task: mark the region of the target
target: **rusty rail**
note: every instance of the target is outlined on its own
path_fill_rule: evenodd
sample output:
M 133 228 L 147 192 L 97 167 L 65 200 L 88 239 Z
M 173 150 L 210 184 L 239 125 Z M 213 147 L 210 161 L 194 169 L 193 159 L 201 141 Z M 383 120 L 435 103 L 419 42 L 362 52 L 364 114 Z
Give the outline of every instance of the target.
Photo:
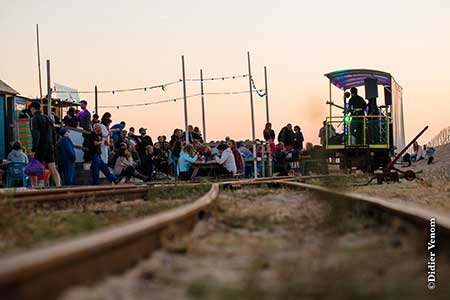
M 417 207 L 401 205 L 379 198 L 344 192 L 340 192 L 319 186 L 288 181 L 284 178 L 268 178 L 261 180 L 231 181 L 213 184 L 211 190 L 205 195 L 193 203 L 136 221 L 65 242 L 61 242 L 45 248 L 0 259 L 0 291 L 1 299 L 9 300 L 18 299 L 44 299 L 48 300 L 55 299 L 68 287 L 75 284 L 90 284 L 101 279 L 106 275 L 121 272 L 135 264 L 141 259 L 148 256 L 156 249 L 160 247 L 165 236 L 169 234 L 187 234 L 199 220 L 211 210 L 211 205 L 218 195 L 220 186 L 236 186 L 250 184 L 277 184 L 288 187 L 304 189 L 318 193 L 329 199 L 359 202 L 379 208 L 393 214 L 413 220 L 423 226 L 428 223 L 431 217 L 436 218 L 436 225 L 441 233 L 450 236 L 450 219 L 445 216 L 430 212 L 424 209 Z

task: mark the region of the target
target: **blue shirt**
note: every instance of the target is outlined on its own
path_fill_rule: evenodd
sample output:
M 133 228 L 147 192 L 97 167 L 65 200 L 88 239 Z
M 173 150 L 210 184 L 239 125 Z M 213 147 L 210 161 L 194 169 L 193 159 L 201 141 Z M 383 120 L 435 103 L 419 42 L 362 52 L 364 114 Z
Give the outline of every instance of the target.
M 118 140 L 120 135 L 121 135 L 124 128 L 124 127 L 121 123 L 113 125 L 110 129 L 112 131 L 113 135 L 114 143 L 117 143 Z M 119 129 L 119 131 L 115 131 L 118 129 Z
M 196 155 L 193 157 L 190 156 L 187 152 L 183 151 L 182 151 L 179 158 L 178 163 L 178 171 L 181 172 L 188 172 L 193 163 L 195 163 L 197 160 L 198 156 Z

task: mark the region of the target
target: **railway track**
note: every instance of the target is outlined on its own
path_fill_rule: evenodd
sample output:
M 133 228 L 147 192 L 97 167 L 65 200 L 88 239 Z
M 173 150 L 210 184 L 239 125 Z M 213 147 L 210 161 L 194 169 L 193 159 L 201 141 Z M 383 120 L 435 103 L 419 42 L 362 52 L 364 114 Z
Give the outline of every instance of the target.
M 97 202 L 114 199 L 118 201 L 122 201 L 133 200 L 137 198 L 146 198 L 151 190 L 156 187 L 166 187 L 203 184 L 200 182 L 171 182 L 163 181 L 137 185 L 131 184 L 103 186 L 91 186 L 67 187 L 48 189 L 42 189 L 18 191 L 12 190 L 0 193 L 0 200 L 2 204 L 13 204 L 17 206 L 23 206 L 62 205 L 68 202 L 77 202 L 85 200 L 97 201 Z M 265 178 L 253 180 L 257 183 L 268 179 Z M 221 184 L 238 182 L 238 180 L 230 180 Z M 290 177 L 286 176 L 279 179 L 287 179 Z M 307 177 L 310 178 L 318 178 L 316 177 Z
M 75 284 L 90 284 L 109 274 L 121 272 L 135 264 L 141 259 L 147 256 L 160 247 L 164 239 L 169 239 L 173 236 L 187 234 L 199 220 L 208 215 L 212 210 L 214 201 L 218 195 L 220 187 L 238 187 L 251 184 L 264 184 L 279 185 L 297 189 L 304 189 L 321 195 L 325 198 L 335 201 L 349 201 L 361 203 L 371 206 L 413 221 L 421 226 L 428 224 L 431 217 L 436 218 L 436 226 L 442 236 L 450 237 L 450 219 L 444 216 L 429 212 L 417 207 L 407 207 L 378 198 L 336 191 L 320 186 L 288 181 L 285 177 L 277 180 L 271 178 L 260 180 L 232 181 L 213 184 L 209 192 L 199 199 L 192 203 L 169 211 L 73 240 L 56 244 L 47 248 L 37 250 L 0 259 L 0 288 L 2 299 L 54 299 L 59 296 L 64 289 Z M 89 188 L 83 192 L 93 192 Z M 124 186 L 122 190 L 127 191 Z

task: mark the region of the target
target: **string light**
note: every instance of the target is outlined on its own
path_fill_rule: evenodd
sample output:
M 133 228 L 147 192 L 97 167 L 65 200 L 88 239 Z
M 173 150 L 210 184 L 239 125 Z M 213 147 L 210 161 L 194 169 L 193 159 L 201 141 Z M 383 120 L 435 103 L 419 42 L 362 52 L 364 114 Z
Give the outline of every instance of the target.
M 251 82 L 252 86 L 255 91 L 257 92 L 258 96 L 262 98 L 262 96 L 263 98 L 266 94 L 265 90 L 259 90 L 257 89 L 253 79 L 252 77 Z M 260 92 L 263 91 L 265 92 Z
M 105 90 L 98 90 L 97 93 L 99 94 L 108 93 L 112 93 L 113 95 L 116 93 L 128 92 L 137 91 L 145 91 L 153 89 L 160 88 L 164 91 L 166 91 L 166 87 L 172 85 L 180 83 L 183 80 L 176 80 L 178 81 L 169 82 L 162 84 L 155 85 L 151 86 L 142 87 L 134 88 L 123 89 Z M 96 92 L 94 91 L 58 91 L 57 92 L 56 87 L 54 92 L 61 93 L 68 93 L 89 94 L 93 94 Z
M 98 90 L 97 92 L 98 94 L 111 93 L 114 95 L 117 93 L 127 92 L 140 91 L 147 91 L 153 89 L 161 88 L 164 91 L 166 91 L 168 86 L 176 84 L 183 82 L 180 78 L 179 80 L 151 86 L 140 87 L 134 88 L 121 89 L 107 90 Z M 226 80 L 240 78 L 244 78 L 248 76 L 248 73 L 243 75 L 238 75 L 223 77 L 219 77 L 203 78 L 203 81 Z M 94 94 L 95 92 L 94 90 L 88 91 L 59 91 L 55 88 L 54 92 L 59 93 L 66 93 L 71 94 L 69 93 L 88 94 Z M 202 79 L 196 78 L 191 79 L 186 79 L 186 82 L 202 81 Z
M 108 106 L 99 106 L 99 108 L 115 108 L 119 109 L 119 107 L 135 107 L 153 105 L 171 102 L 177 102 L 177 100 L 181 100 L 185 98 L 183 97 L 177 97 L 179 98 L 174 98 L 156 101 L 150 102 L 131 104 L 118 105 L 118 106 L 114 105 Z M 235 95 L 249 93 L 249 91 L 232 91 L 228 92 L 213 92 L 203 93 L 204 96 L 205 95 Z M 186 98 L 190 98 L 200 96 L 202 95 L 201 93 L 196 93 L 198 94 L 194 94 L 186 96 Z M 253 90 L 252 92 L 260 93 L 266 90 L 263 89 L 261 90 Z

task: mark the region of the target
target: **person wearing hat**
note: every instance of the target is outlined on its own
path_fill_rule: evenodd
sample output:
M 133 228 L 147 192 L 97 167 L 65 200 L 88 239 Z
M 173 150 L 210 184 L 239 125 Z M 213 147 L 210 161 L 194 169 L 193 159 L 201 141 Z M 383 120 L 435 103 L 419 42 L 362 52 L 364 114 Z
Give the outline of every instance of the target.
M 61 128 L 60 131 L 61 138 L 59 142 L 60 146 L 60 157 L 63 164 L 63 173 L 64 181 L 65 185 L 71 186 L 75 184 L 75 166 L 76 156 L 73 144 L 69 136 L 69 130 L 66 128 Z
M 149 146 L 153 146 L 153 142 L 150 136 L 149 137 L 146 133 L 146 130 L 148 129 L 140 127 L 139 132 L 140 136 L 137 136 L 135 139 L 137 143 L 137 150 L 139 154 L 141 161 L 144 161 L 146 154 L 146 147 Z

